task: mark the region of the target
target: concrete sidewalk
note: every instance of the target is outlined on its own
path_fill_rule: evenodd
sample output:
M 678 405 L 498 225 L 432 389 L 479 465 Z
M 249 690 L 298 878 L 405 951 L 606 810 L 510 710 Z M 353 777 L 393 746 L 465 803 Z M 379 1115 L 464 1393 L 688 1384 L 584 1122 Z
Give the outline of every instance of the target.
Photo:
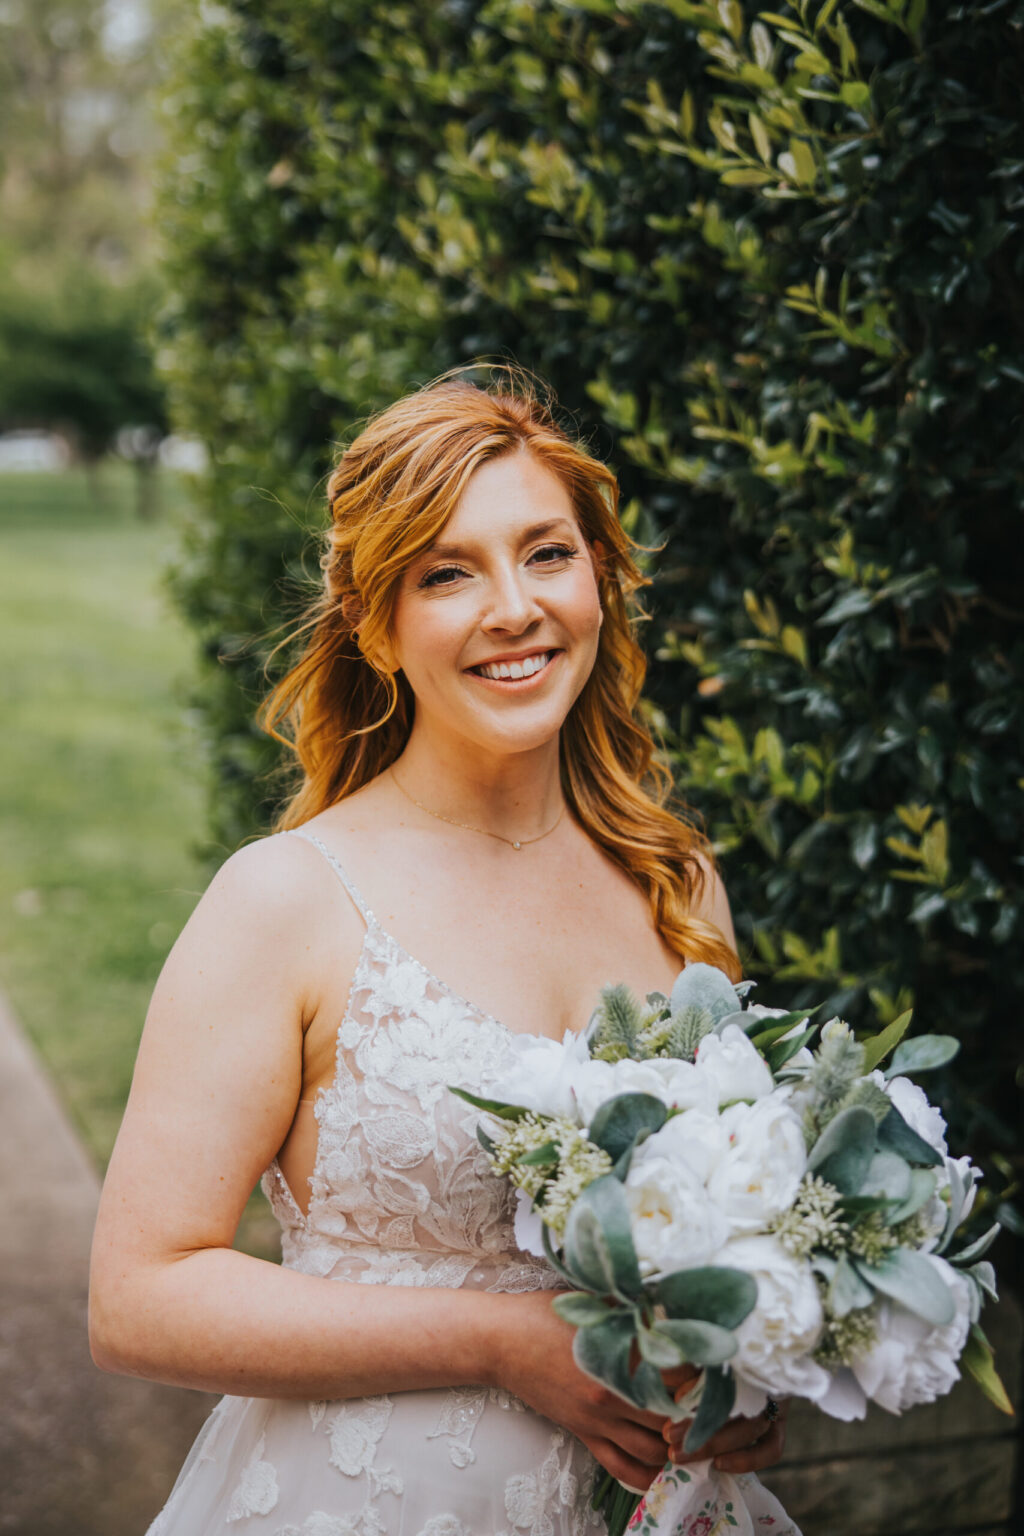
M 40 1063 L 5 1003 L 0 997 L 0 1531 L 6 1536 L 140 1536 L 164 1501 L 192 1439 L 216 1398 L 102 1374 L 91 1364 L 86 1333 L 88 1256 L 100 1184 Z

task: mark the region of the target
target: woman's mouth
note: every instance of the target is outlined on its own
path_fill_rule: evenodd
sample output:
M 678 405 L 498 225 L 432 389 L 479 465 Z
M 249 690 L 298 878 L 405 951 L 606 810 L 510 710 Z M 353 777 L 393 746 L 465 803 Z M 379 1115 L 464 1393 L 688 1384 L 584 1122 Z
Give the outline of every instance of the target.
M 504 661 L 481 664 L 467 669 L 474 675 L 507 691 L 521 692 L 538 685 L 546 675 L 552 663 L 561 652 L 557 650 L 548 650 L 527 655 L 514 661 Z

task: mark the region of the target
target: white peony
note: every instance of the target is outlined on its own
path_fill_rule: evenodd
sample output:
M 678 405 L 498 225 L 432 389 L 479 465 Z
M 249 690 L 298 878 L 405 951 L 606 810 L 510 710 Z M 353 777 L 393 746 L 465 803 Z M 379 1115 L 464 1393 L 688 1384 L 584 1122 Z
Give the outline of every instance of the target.
M 699 1044 L 696 1057 L 696 1069 L 714 1084 L 719 1106 L 735 1101 L 757 1099 L 771 1092 L 774 1084 L 771 1072 L 763 1058 L 738 1025 L 726 1025 L 721 1035 L 709 1034 Z
M 945 1137 L 946 1123 L 939 1109 L 930 1103 L 925 1092 L 908 1078 L 898 1076 L 885 1083 L 885 1091 L 900 1114 L 910 1127 L 944 1157 L 948 1151 Z
M 714 1169 L 728 1151 L 729 1137 L 723 1118 L 715 1112 L 709 1113 L 700 1109 L 690 1109 L 670 1118 L 662 1128 L 642 1142 L 634 1156 L 634 1163 L 655 1158 L 665 1158 L 674 1163 L 683 1165 L 705 1185 Z
M 516 1206 L 514 1218 L 514 1231 L 516 1244 L 519 1249 L 540 1258 L 546 1258 L 542 1233 L 543 1225 L 541 1213 L 534 1209 L 532 1198 L 523 1189 L 516 1189 Z
M 582 1036 L 567 1029 L 561 1042 L 541 1036 L 517 1033 L 510 1042 L 511 1063 L 492 1084 L 489 1096 L 551 1116 L 563 1116 L 575 1120 L 577 1116 L 576 1085 L 581 1075 L 591 1064 L 587 1043 Z
M 931 1402 L 949 1392 L 961 1374 L 957 1365 L 970 1328 L 970 1289 L 968 1281 L 940 1257 L 930 1254 L 928 1260 L 936 1267 L 952 1291 L 956 1307 L 956 1317 L 946 1326 L 936 1328 L 897 1303 L 884 1298 L 878 1307 L 878 1339 L 871 1349 L 851 1361 L 852 1371 L 867 1397 L 896 1415 L 913 1406 Z
M 924 1212 L 934 1234 L 926 1246 L 934 1247 L 941 1237 L 947 1215 L 952 1170 L 956 1170 L 960 1182 L 967 1184 L 967 1191 L 957 1225 L 966 1220 L 972 1208 L 976 1192 L 976 1181 L 981 1175 L 966 1156 L 955 1159 L 949 1157 L 945 1137 L 946 1123 L 939 1109 L 931 1104 L 922 1088 L 905 1077 L 896 1077 L 886 1083 L 880 1073 L 872 1073 L 871 1077 L 884 1087 L 894 1106 L 909 1126 L 943 1157 L 943 1165 L 935 1169 L 938 1182 L 935 1196 Z
M 576 1080 L 578 1111 L 583 1124 L 589 1125 L 602 1104 L 616 1095 L 635 1092 L 653 1095 L 670 1107 L 683 1108 L 699 1107 L 714 1112 L 716 1105 L 715 1093 L 708 1079 L 700 1074 L 692 1063 L 673 1058 L 653 1058 L 645 1061 L 626 1059 L 613 1063 L 596 1060 L 589 1061 Z
M 764 1231 L 774 1217 L 791 1208 L 806 1169 L 807 1155 L 801 1119 L 785 1096 L 774 1094 L 750 1104 L 740 1102 L 723 1110 L 719 1121 L 726 1134 L 726 1150 L 710 1171 L 707 1189 L 712 1200 L 722 1209 L 734 1234 Z
M 658 1156 L 634 1161 L 627 1176 L 624 1187 L 630 1214 L 630 1226 L 641 1272 L 646 1277 L 660 1276 L 679 1269 L 708 1264 L 729 1233 L 724 1216 L 709 1200 L 702 1182 L 684 1163 Z
M 731 1363 L 738 1379 L 774 1396 L 794 1395 L 816 1400 L 824 1395 L 830 1384 L 829 1374 L 810 1357 L 825 1327 L 818 1287 L 809 1263 L 791 1257 L 773 1235 L 758 1235 L 731 1239 L 714 1257 L 714 1264 L 738 1268 L 752 1275 L 758 1284 L 757 1305 L 736 1331 L 738 1350 Z

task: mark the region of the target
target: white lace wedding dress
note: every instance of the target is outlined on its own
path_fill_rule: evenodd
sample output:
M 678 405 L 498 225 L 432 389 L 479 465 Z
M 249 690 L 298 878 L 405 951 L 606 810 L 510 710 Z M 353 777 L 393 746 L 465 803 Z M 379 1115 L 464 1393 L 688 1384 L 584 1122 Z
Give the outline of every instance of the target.
M 453 992 L 383 930 L 337 860 L 315 837 L 300 830 L 328 859 L 365 919 L 366 931 L 337 1040 L 335 1081 L 317 1099 L 318 1140 L 308 1215 L 304 1216 L 274 1161 L 262 1184 L 282 1228 L 283 1263 L 301 1272 L 346 1282 L 520 1292 L 554 1287 L 554 1272 L 515 1247 L 510 1187 L 491 1175 L 475 1134 L 479 1114 L 447 1091 L 451 1082 L 486 1094 L 489 1078 L 504 1066 L 512 1037 L 506 1027 Z M 205 1536 L 225 1531 L 264 1536 L 579 1536 L 604 1524 L 589 1508 L 597 1465 L 579 1441 L 504 1391 L 472 1386 L 316 1402 L 224 1396 L 205 1424 L 148 1536 Z

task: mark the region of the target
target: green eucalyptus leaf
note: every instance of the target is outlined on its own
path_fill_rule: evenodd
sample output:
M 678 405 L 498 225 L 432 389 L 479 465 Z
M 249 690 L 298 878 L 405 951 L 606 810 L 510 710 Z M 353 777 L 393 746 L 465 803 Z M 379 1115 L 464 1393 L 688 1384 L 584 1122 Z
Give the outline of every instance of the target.
M 999 1300 L 994 1266 L 988 1261 L 983 1260 L 970 1268 L 967 1272 L 979 1287 L 995 1302 Z
M 895 1152 L 909 1162 L 931 1166 L 941 1166 L 944 1161 L 940 1153 L 911 1128 L 894 1105 L 878 1126 L 877 1135 L 879 1149 Z
M 807 1169 L 835 1186 L 842 1194 L 857 1195 L 874 1154 L 876 1130 L 874 1118 L 866 1108 L 853 1106 L 839 1112 L 824 1129 L 808 1155 Z
M 744 1271 L 725 1266 L 706 1266 L 676 1272 L 664 1277 L 651 1287 L 653 1299 L 664 1307 L 670 1318 L 700 1320 L 729 1329 L 738 1327 L 757 1303 L 757 1284 L 753 1277 Z
M 684 1441 L 684 1449 L 689 1453 L 699 1450 L 727 1421 L 732 1411 L 736 1393 L 735 1379 L 728 1367 L 706 1367 L 700 1401 L 697 1412 Z
M 1002 1412 L 1012 1417 L 1015 1412 L 1004 1385 L 995 1369 L 993 1351 L 980 1327 L 974 1323 L 959 1363 L 974 1380 L 988 1399 Z
M 817 1026 L 810 1027 L 789 1039 L 780 1039 L 764 1053 L 766 1062 L 773 1075 L 778 1073 L 786 1063 L 802 1049 L 809 1044 L 817 1032 Z
M 960 1043 L 953 1036 L 926 1034 L 903 1042 L 897 1047 L 891 1063 L 885 1074 L 888 1080 L 896 1076 L 937 1069 L 952 1060 L 959 1053 Z
M 478 1125 L 476 1133 L 477 1137 L 479 1143 L 488 1154 L 493 1154 L 495 1149 L 496 1144 L 493 1140 L 482 1127 Z
M 503 1119 L 512 1120 L 520 1119 L 530 1112 L 526 1107 L 509 1104 L 503 1101 L 478 1096 L 467 1090 L 449 1085 L 449 1092 L 476 1108 Z M 539 1118 L 549 1118 L 540 1115 Z
M 933 1326 L 947 1326 L 956 1314 L 952 1291 L 925 1255 L 912 1250 L 897 1248 L 886 1255 L 878 1264 L 870 1265 L 859 1259 L 853 1261 L 860 1277 L 876 1290 L 896 1301 Z
M 872 1072 L 898 1044 L 908 1029 L 912 1018 L 912 1010 L 907 1010 L 875 1036 L 862 1041 L 864 1049 L 864 1073 Z
M 665 1124 L 668 1114 L 665 1104 L 653 1095 L 640 1092 L 630 1092 L 617 1095 L 600 1106 L 587 1132 L 589 1140 L 604 1150 L 615 1161 L 635 1147 L 639 1138 L 659 1129 Z

